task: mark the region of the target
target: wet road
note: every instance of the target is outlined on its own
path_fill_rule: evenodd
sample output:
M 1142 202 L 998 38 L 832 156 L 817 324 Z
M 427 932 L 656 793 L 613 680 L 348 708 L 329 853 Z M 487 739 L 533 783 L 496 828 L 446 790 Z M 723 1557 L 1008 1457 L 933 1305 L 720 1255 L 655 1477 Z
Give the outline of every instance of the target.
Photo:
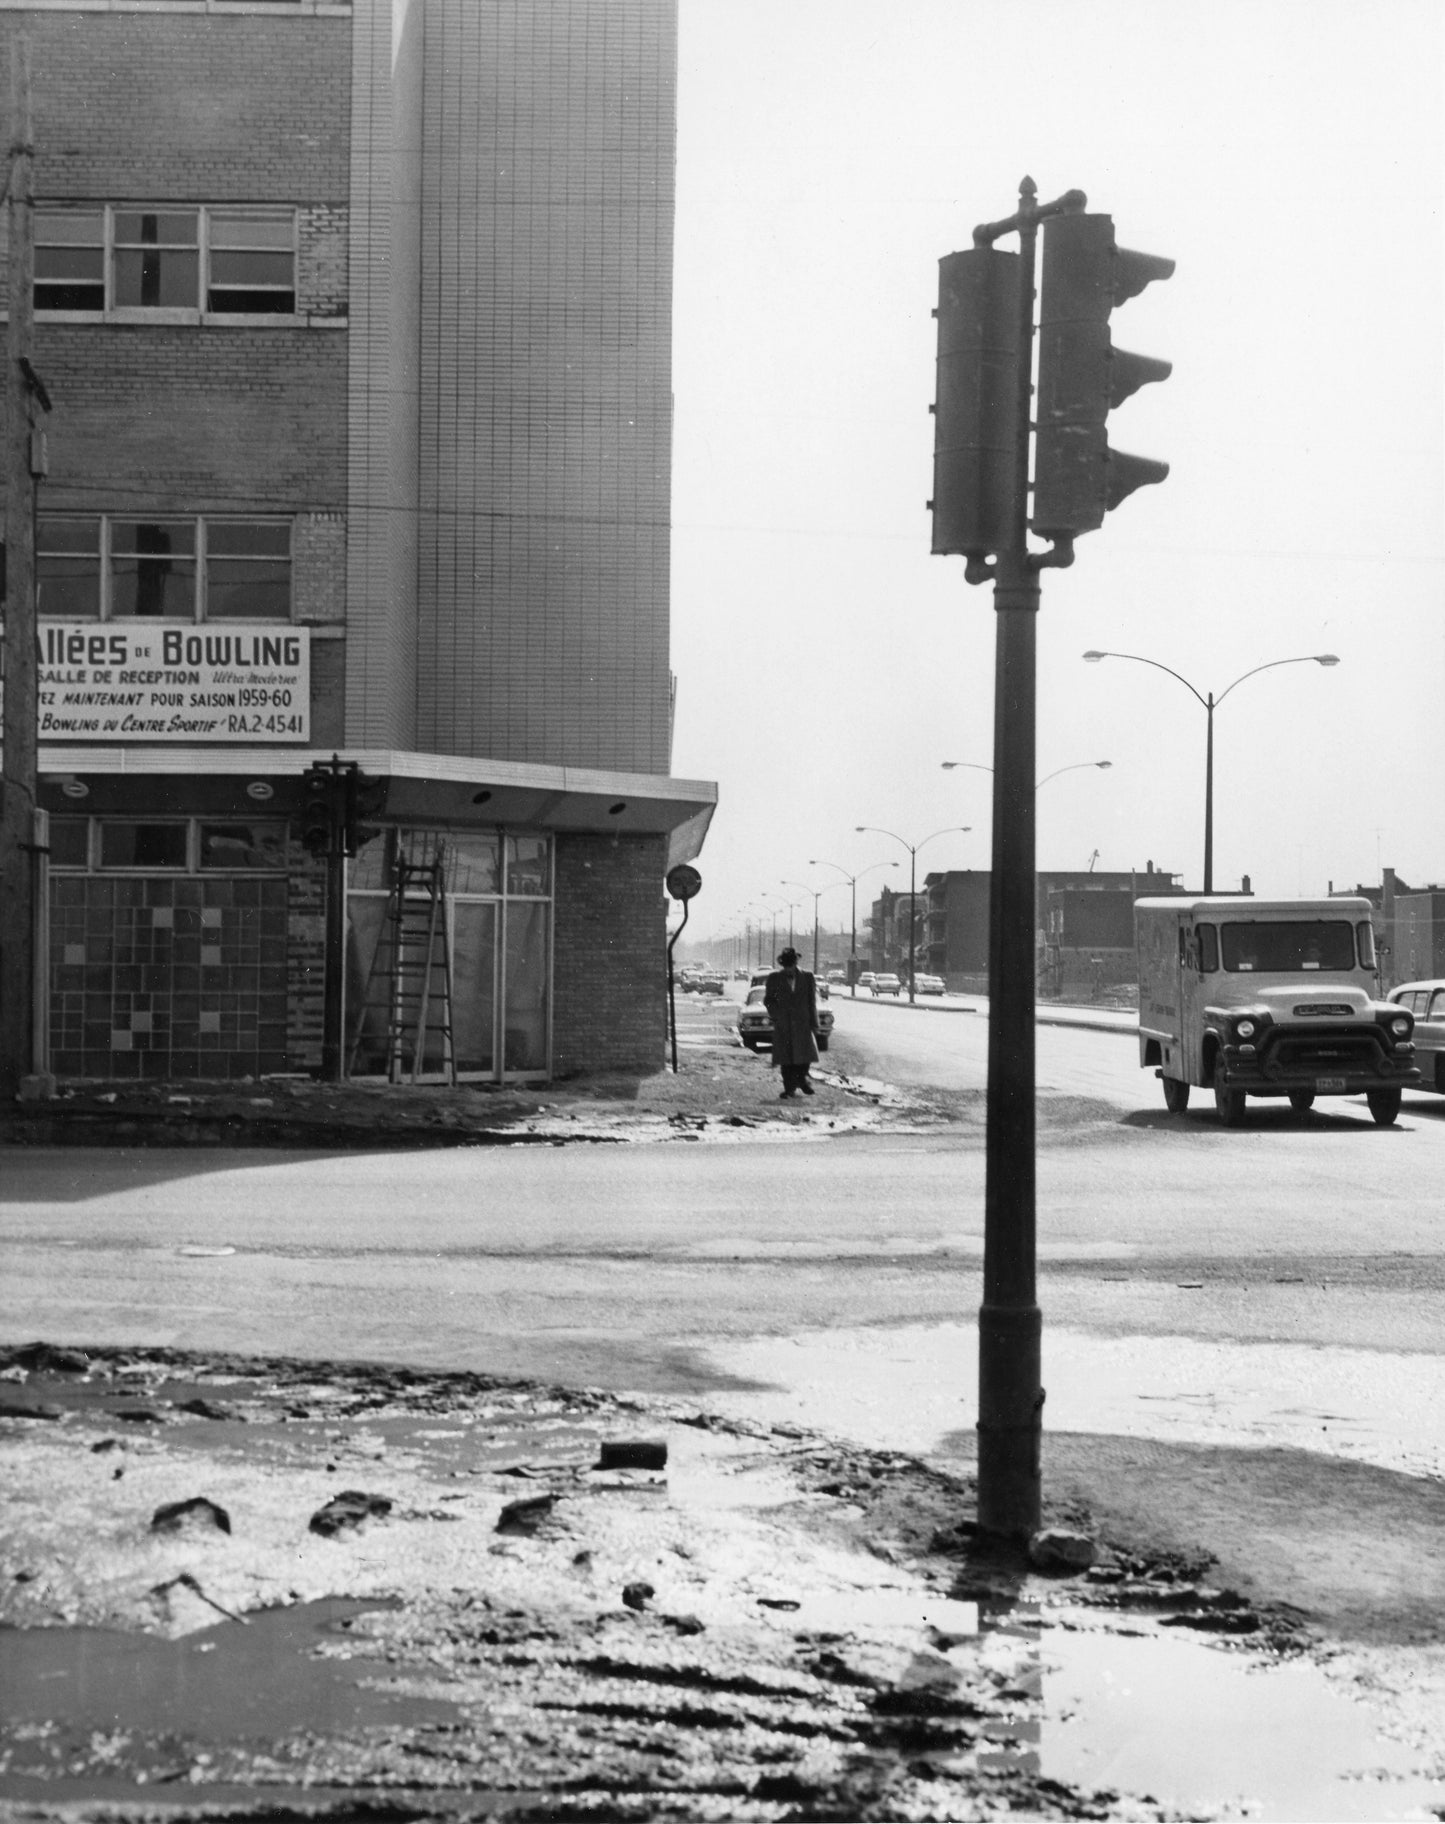
M 917 1412 L 929 1411 L 937 1369 L 931 1331 L 943 1325 L 967 1360 L 982 1248 L 983 1158 L 977 1143 L 934 1134 L 801 1145 L 578 1147 L 349 1156 L 210 1152 L 12 1152 L 2 1161 L 0 1334 L 385 1358 L 623 1388 L 700 1394 L 789 1378 L 769 1339 L 790 1338 L 811 1387 L 818 1383 L 816 1342 L 916 1331 Z M 1375 1129 L 1361 1103 L 1304 1118 L 1266 1104 L 1243 1130 L 1221 1130 L 1208 1106 L 1178 1119 L 1154 1103 L 1157 1084 L 1134 1065 L 1133 1041 L 1118 1034 L 1040 1029 L 1040 1085 L 1092 1096 L 1081 1121 L 1045 1132 L 1038 1160 L 1041 1292 L 1053 1350 L 1165 1350 L 1165 1339 L 1302 1351 L 1332 1347 L 1410 1359 L 1416 1384 L 1430 1384 L 1440 1357 L 1441 1183 L 1445 1178 L 1445 1099 L 1412 1097 L 1396 1129 Z M 838 996 L 839 1032 L 829 1064 L 963 1088 L 981 1084 L 984 1023 L 977 1017 L 849 1004 Z M 1166 1372 L 1136 1360 L 1128 1372 L 1163 1385 Z M 1279 1365 L 1292 1384 L 1309 1373 L 1304 1356 Z M 814 1416 L 850 1430 L 840 1381 L 838 1411 Z M 1110 1378 L 1101 1365 L 1078 1384 L 1101 1388 Z

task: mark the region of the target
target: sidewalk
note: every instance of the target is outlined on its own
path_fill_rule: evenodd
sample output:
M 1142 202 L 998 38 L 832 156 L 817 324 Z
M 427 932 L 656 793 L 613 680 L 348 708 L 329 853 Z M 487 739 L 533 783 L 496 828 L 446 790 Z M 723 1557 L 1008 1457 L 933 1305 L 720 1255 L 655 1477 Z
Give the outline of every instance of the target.
M 821 1139 L 856 1132 L 913 1131 L 940 1118 L 930 1099 L 875 1081 L 852 1077 L 826 1055 L 814 1070 L 822 1092 L 813 1102 L 779 1106 L 768 1058 L 743 1051 L 733 1033 L 734 1002 L 678 996 L 679 1073 L 666 1064 L 651 1076 L 613 1072 L 535 1086 L 352 1083 L 332 1084 L 297 1075 L 230 1081 L 62 1084 L 53 1101 L 0 1104 L 0 1146 L 312 1147 L 329 1150 L 392 1149 L 405 1147 L 622 1143 L 668 1140 Z M 1124 1011 L 1047 1005 L 1040 1008 L 1039 1021 L 1128 1033 L 1135 1029 L 1135 1015 Z M 966 1004 L 916 1003 L 932 1012 L 987 1014 L 987 1001 L 974 997 Z

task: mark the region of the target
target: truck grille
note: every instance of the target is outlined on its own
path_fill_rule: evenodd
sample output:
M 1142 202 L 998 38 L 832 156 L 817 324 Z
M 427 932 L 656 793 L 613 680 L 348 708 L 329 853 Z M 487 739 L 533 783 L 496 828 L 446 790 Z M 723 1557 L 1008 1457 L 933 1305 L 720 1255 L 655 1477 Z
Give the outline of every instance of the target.
M 1387 1060 L 1381 1036 L 1373 1031 L 1316 1029 L 1305 1032 L 1275 1031 L 1266 1042 L 1262 1063 L 1266 1075 L 1288 1074 L 1337 1075 L 1364 1072 L 1374 1073 Z

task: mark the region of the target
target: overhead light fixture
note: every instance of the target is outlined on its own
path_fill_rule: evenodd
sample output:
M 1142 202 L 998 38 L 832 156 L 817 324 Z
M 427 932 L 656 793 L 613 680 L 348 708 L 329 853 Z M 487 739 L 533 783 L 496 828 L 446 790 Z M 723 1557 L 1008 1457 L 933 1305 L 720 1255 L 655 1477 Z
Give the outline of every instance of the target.
M 245 789 L 248 797 L 254 800 L 263 802 L 272 799 L 274 795 L 274 788 L 269 782 L 262 780 L 249 782 Z
M 472 799 L 472 803 L 478 805 L 483 805 L 490 801 L 493 795 L 491 789 L 483 789 L 474 794 Z
M 73 799 L 85 799 L 89 794 L 90 787 L 78 777 L 69 777 L 61 781 L 61 792 L 67 797 Z
M 617 801 L 608 808 L 608 816 L 617 816 L 623 813 L 627 807 L 626 801 Z

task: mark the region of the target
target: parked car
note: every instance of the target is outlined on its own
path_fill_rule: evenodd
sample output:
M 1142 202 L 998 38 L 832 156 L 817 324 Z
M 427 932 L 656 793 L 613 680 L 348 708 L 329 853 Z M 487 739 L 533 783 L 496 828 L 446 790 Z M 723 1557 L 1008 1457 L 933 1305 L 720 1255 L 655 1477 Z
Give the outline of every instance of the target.
M 928 974 L 917 974 L 914 979 L 915 993 L 919 995 L 933 995 L 942 996 L 946 991 L 945 983 L 942 978 Z
M 721 996 L 725 992 L 726 979 L 721 971 L 703 971 L 695 978 L 694 991 L 700 994 L 713 994 Z
M 736 1024 L 741 1044 L 754 1052 L 761 1046 L 771 1047 L 773 1035 L 771 1016 L 764 1004 L 765 985 L 759 984 L 750 987 L 738 1014 Z M 817 1040 L 819 1053 L 827 1051 L 836 1016 L 830 1008 L 819 1006 L 818 1018 L 820 1030 Z
M 857 987 L 872 989 L 877 977 L 873 971 L 864 971 L 858 976 Z
M 678 973 L 676 980 L 678 986 L 683 993 L 696 992 L 700 971 L 695 966 L 686 966 Z
M 1420 1088 L 1445 1093 L 1445 980 L 1437 979 L 1402 984 L 1389 992 L 1387 999 L 1403 1006 L 1414 1015 L 1415 1023 L 1413 1036 L 1417 1061 L 1421 1074 Z
M 890 972 L 881 972 L 873 975 L 870 984 L 871 992 L 875 997 L 886 994 L 896 998 L 902 990 L 902 983 L 898 975 Z
M 828 984 L 847 985 L 847 973 L 845 969 L 833 967 L 826 971 L 826 980 Z

